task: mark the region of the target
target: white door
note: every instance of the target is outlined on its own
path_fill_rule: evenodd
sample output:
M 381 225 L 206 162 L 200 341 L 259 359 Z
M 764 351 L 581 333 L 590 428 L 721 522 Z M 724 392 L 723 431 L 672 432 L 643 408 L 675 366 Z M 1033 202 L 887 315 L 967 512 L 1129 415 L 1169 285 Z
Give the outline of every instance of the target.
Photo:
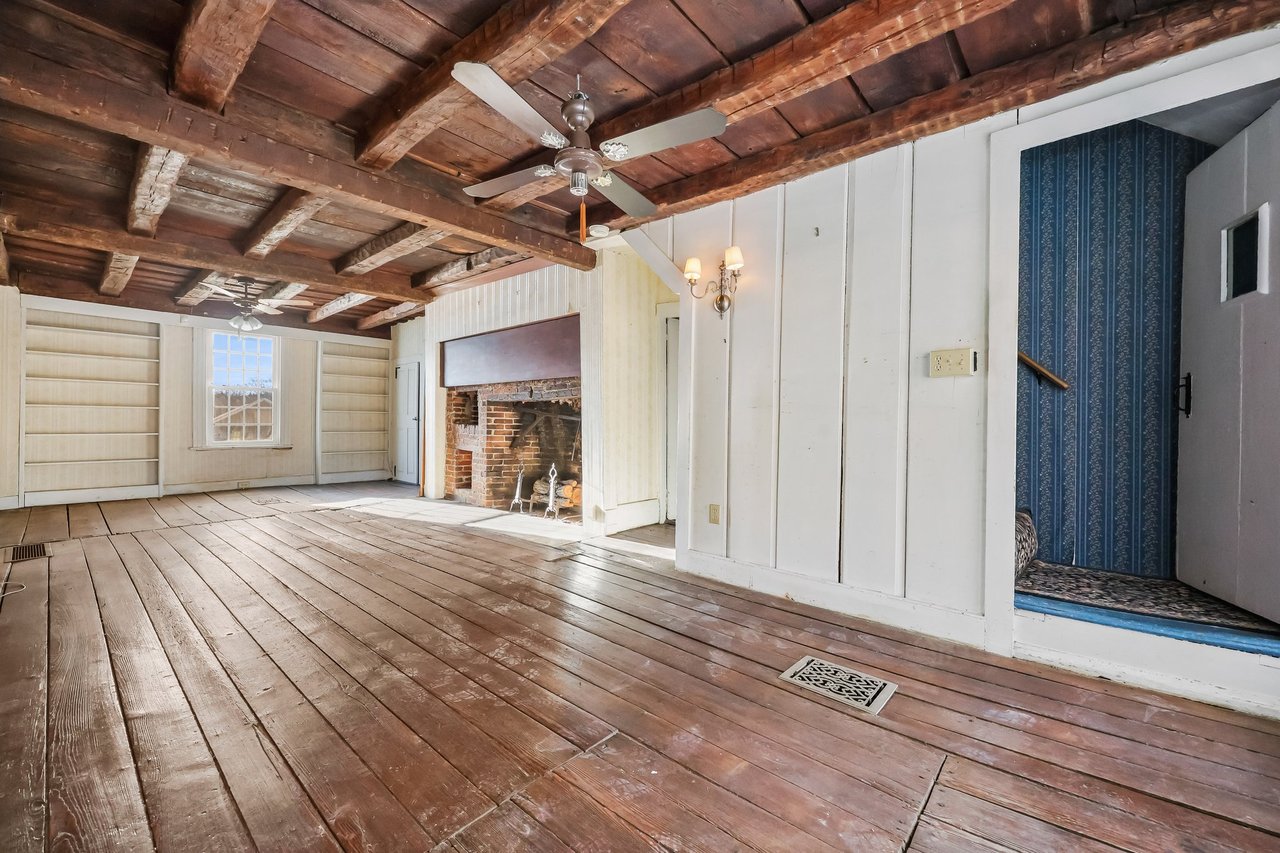
M 1258 194 L 1258 185 L 1268 183 L 1257 163 L 1248 162 L 1258 142 L 1256 128 L 1280 126 L 1280 111 L 1274 117 L 1242 132 L 1192 172 L 1187 183 L 1183 281 L 1181 371 L 1191 379 L 1191 415 L 1179 421 L 1178 472 L 1177 574 L 1179 579 L 1210 594 L 1271 619 L 1280 621 L 1280 544 L 1274 512 L 1258 513 L 1259 506 L 1273 510 L 1280 498 L 1280 448 L 1275 439 L 1277 347 L 1280 316 L 1265 273 L 1266 251 L 1262 251 L 1257 290 L 1235 294 L 1228 278 L 1232 227 L 1260 211 L 1264 246 L 1270 205 Z M 1280 136 L 1271 136 L 1269 144 L 1280 145 Z
M 680 320 L 677 316 L 666 319 L 666 383 L 665 464 L 666 520 L 674 522 L 677 518 L 677 442 Z
M 416 362 L 409 362 L 395 367 L 396 389 L 396 457 L 395 480 L 418 485 L 420 472 L 420 373 L 420 365 Z

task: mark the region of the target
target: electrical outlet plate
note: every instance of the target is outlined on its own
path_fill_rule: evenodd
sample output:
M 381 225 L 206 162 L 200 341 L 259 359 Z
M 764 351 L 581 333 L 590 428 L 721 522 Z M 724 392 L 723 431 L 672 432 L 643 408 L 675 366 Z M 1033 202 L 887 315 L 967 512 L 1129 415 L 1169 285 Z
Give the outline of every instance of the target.
M 237 484 L 237 488 L 240 490 L 244 490 L 251 487 L 250 481 L 239 481 Z
M 710 524 L 720 524 L 720 504 L 709 504 L 708 509 L 708 519 Z
M 968 376 L 976 374 L 976 351 L 972 348 L 958 348 L 960 349 L 937 350 L 931 352 L 929 356 L 929 377 Z

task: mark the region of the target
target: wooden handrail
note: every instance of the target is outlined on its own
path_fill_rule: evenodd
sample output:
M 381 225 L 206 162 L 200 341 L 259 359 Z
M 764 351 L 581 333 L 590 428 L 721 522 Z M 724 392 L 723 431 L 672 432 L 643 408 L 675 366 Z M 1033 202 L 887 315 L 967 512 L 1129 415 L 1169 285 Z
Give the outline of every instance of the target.
M 1041 378 L 1045 379 L 1063 390 L 1069 390 L 1069 384 L 1044 366 L 1024 353 L 1019 350 L 1018 355 L 1019 361 L 1025 365 Z

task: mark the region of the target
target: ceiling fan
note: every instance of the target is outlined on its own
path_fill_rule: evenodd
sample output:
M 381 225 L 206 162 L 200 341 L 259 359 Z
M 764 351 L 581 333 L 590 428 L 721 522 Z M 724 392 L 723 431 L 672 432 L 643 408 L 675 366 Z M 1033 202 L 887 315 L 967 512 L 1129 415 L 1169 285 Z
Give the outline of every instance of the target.
M 595 117 L 589 96 L 581 90 L 580 76 L 576 89 L 562 102 L 561 115 L 568 131 L 567 135 L 549 122 L 492 69 L 484 63 L 458 62 L 452 70 L 453 77 L 483 101 L 541 144 L 557 151 L 552 163 L 535 166 L 485 181 L 466 188 L 465 192 L 473 197 L 489 198 L 517 188 L 538 179 L 561 175 L 568 179 L 570 192 L 580 198 L 587 195 L 590 184 L 629 216 L 644 217 L 657 212 L 653 203 L 618 175 L 607 168 L 609 164 L 647 155 L 669 148 L 717 136 L 725 130 L 727 122 L 723 114 L 712 108 L 702 109 L 603 141 L 593 148 L 588 131 Z
M 203 286 L 213 292 L 226 297 L 241 311 L 228 322 L 239 331 L 254 331 L 263 327 L 262 321 L 252 315 L 259 313 L 274 315 L 282 314 L 281 307 L 312 307 L 311 300 L 291 298 L 263 298 L 249 293 L 249 286 L 254 280 L 246 277 L 231 277 L 226 280 L 231 285 L 239 284 L 241 288 L 240 294 L 206 281 Z

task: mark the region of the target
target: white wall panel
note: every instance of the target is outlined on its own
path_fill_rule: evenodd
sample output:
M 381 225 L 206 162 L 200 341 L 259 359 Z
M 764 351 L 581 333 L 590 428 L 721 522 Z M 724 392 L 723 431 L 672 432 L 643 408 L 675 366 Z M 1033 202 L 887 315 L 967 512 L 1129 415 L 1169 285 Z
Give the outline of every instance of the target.
M 19 478 L 20 399 L 23 371 L 23 327 L 20 295 L 17 287 L 0 287 L 0 503 L 14 503 L 18 494 Z
M 900 596 L 905 592 L 907 374 L 910 317 L 912 146 L 903 145 L 851 163 L 851 196 L 848 307 L 849 340 L 846 371 L 842 559 L 842 581 L 852 586 Z
M 390 472 L 389 445 L 390 428 L 389 399 L 391 375 L 389 347 L 326 342 L 321 345 L 320 385 L 321 389 L 320 470 L 321 478 L 365 472 Z M 352 446 L 361 444 L 370 449 L 351 453 Z M 356 390 L 328 391 L 333 385 Z
M 986 370 L 980 362 L 977 375 L 957 378 L 928 378 L 928 352 L 935 349 L 969 346 L 985 350 L 987 323 L 987 282 L 989 134 L 1014 124 L 1014 116 L 1004 114 L 915 143 L 909 391 L 906 582 L 908 598 L 958 609 L 981 613 L 983 596 Z
M 777 460 L 778 327 L 781 292 L 776 285 L 782 273 L 781 233 L 783 188 L 777 187 L 734 201 L 732 242 L 743 249 L 745 265 L 732 310 L 728 453 L 728 492 L 725 517 L 728 533 L 728 557 L 765 567 L 774 565 L 774 537 L 776 529 Z
M 690 472 L 690 499 L 681 501 L 690 547 L 700 552 L 724 556 L 726 552 L 726 529 L 724 524 L 712 524 L 709 520 L 709 505 L 721 505 L 721 522 L 727 521 L 726 492 L 728 442 L 728 410 L 729 342 L 733 313 L 721 318 L 710 306 L 710 297 L 693 301 L 686 293 L 681 299 L 681 358 L 691 369 L 690 450 L 687 460 Z M 732 239 L 732 205 L 717 205 L 674 217 L 673 260 L 682 268 L 687 257 L 700 257 L 705 277 L 716 276 L 719 262 Z
M 777 565 L 780 569 L 830 581 L 839 579 L 839 559 L 845 318 L 847 167 L 840 167 L 786 185 L 784 214 L 778 460 Z

